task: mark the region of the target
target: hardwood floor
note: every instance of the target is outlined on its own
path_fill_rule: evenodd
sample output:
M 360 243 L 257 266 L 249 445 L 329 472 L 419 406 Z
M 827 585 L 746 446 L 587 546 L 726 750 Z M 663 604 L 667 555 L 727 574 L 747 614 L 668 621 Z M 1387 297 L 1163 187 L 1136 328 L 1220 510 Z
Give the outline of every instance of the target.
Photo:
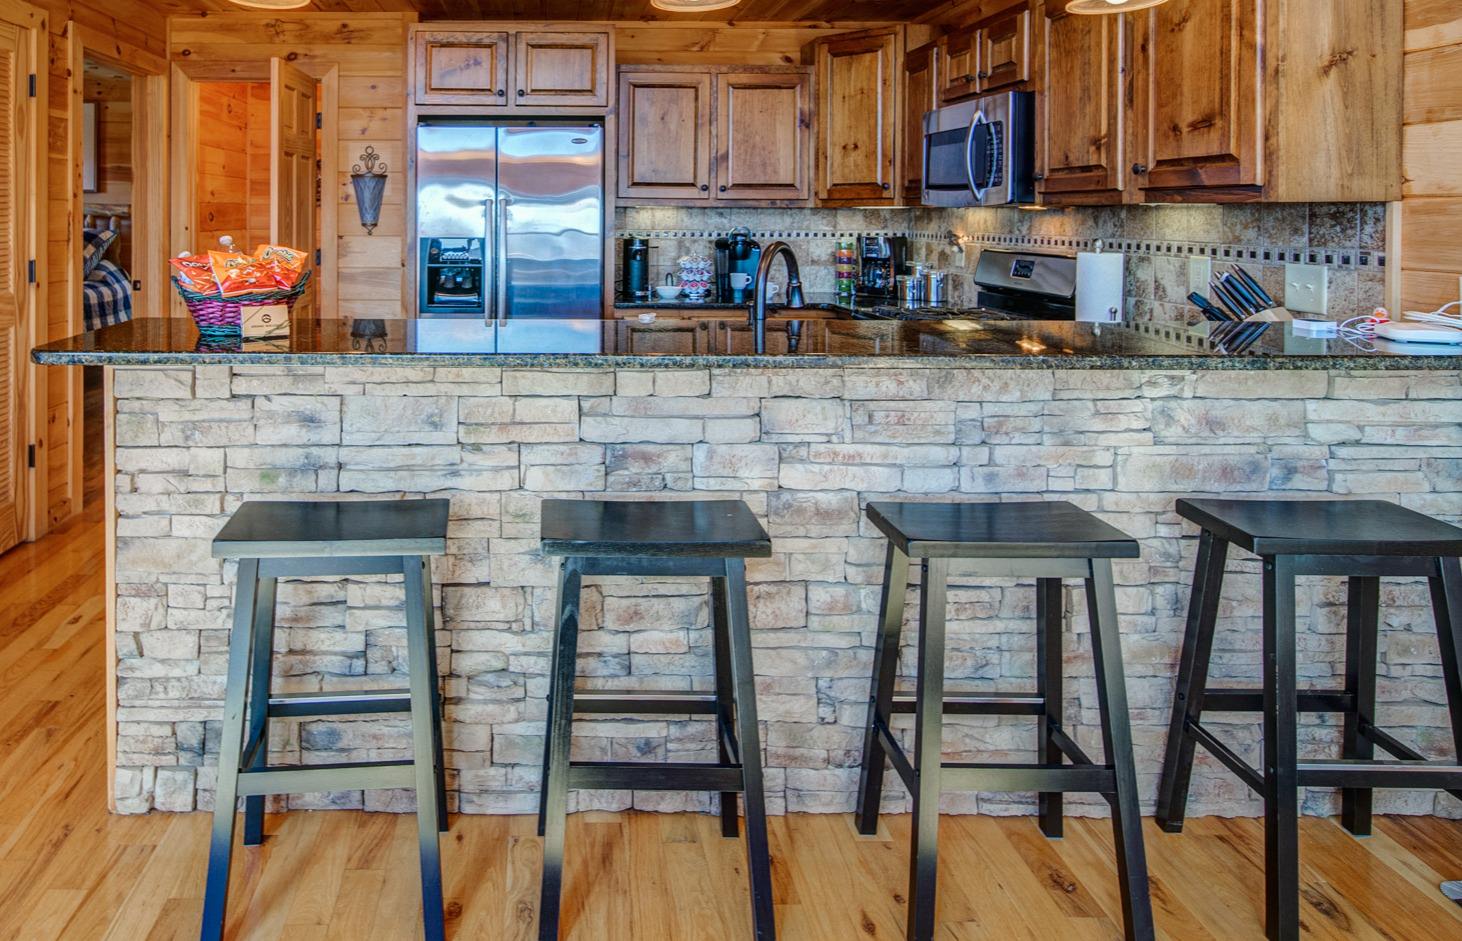
M 95 499 L 86 513 L 43 541 L 0 556 L 0 939 L 165 939 L 197 937 L 209 821 L 207 814 L 112 817 L 105 810 L 101 526 Z M 318 811 L 272 817 L 264 846 L 237 850 L 232 889 L 230 938 L 378 941 L 417 938 L 419 921 L 413 817 Z M 693 815 L 583 814 L 570 820 L 564 914 L 565 938 L 580 941 L 744 940 L 751 932 L 741 843 L 720 839 L 715 818 Z M 948 817 L 941 824 L 940 941 L 1121 938 L 1120 914 L 1108 822 L 1070 820 L 1064 841 L 1047 842 L 1029 818 Z M 1375 837 L 1354 841 L 1332 821 L 1308 819 L 1302 825 L 1303 915 L 1307 939 L 1421 939 L 1462 937 L 1462 908 L 1442 898 L 1436 887 L 1443 878 L 1462 878 L 1462 821 L 1394 817 L 1378 819 Z M 902 939 L 909 818 L 887 818 L 887 834 L 859 838 L 846 815 L 772 818 L 771 833 L 780 936 L 785 941 Z M 1262 938 L 1262 828 L 1257 820 L 1194 819 L 1182 836 L 1146 828 L 1159 935 L 1184 941 Z M 443 847 L 450 937 L 461 939 L 529 939 L 535 935 L 539 846 L 530 817 L 456 817 Z

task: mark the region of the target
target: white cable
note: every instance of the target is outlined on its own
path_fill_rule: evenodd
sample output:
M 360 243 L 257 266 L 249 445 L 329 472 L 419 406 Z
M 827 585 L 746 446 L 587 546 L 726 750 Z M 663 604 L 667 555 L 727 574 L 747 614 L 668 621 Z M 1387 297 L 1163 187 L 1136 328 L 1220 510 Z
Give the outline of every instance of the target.
M 1462 305 L 1462 301 L 1452 301 L 1431 312 L 1406 311 L 1403 319 L 1462 329 Z M 1454 307 L 1459 307 L 1459 315 L 1450 315 L 1445 312 Z

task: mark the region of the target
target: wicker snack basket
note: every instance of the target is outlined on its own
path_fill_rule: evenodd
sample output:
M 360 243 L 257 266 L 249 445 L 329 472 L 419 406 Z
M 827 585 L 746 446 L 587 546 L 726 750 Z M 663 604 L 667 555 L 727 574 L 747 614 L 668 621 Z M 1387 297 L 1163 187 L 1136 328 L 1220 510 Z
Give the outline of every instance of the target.
M 241 335 L 242 308 L 273 305 L 283 303 L 292 311 L 295 304 L 304 292 L 310 280 L 312 272 L 306 271 L 292 289 L 248 294 L 226 299 L 217 294 L 203 294 L 184 287 L 176 276 L 171 279 L 193 318 L 201 335 L 208 339 L 224 339 Z

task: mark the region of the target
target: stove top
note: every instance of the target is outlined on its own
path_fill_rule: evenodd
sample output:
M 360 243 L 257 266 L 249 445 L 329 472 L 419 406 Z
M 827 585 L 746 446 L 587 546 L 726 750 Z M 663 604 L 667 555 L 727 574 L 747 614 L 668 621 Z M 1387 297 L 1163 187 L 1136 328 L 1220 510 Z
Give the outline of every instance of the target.
M 874 320 L 918 321 L 936 321 L 954 319 L 968 319 L 1010 321 L 1030 319 L 1021 315 L 988 308 L 965 308 L 887 305 L 874 307 L 854 312 L 853 319 Z

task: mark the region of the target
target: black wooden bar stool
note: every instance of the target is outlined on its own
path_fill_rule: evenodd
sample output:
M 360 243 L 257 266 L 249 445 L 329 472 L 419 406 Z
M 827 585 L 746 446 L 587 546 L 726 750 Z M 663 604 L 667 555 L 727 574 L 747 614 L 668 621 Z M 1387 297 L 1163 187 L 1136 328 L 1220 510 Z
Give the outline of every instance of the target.
M 1462 799 L 1462 765 L 1431 760 L 1374 724 L 1380 577 L 1415 576 L 1428 578 L 1455 743 L 1462 761 L 1462 578 L 1457 557 L 1462 551 L 1462 529 L 1385 501 L 1178 500 L 1177 513 L 1202 527 L 1157 809 L 1157 821 L 1165 831 L 1179 832 L 1183 825 L 1195 746 L 1200 744 L 1265 800 L 1266 933 L 1272 941 L 1292 941 L 1300 936 L 1298 849 L 1299 787 L 1341 787 L 1343 825 L 1354 835 L 1370 834 L 1372 788 L 1444 788 Z M 1207 678 L 1227 552 L 1230 543 L 1261 557 L 1263 568 L 1263 689 L 1208 689 Z M 1348 598 L 1345 689 L 1300 691 L 1296 689 L 1295 578 L 1301 575 L 1348 576 Z M 1263 712 L 1264 768 L 1255 770 L 1200 722 L 1204 712 Z M 1297 718 L 1301 712 L 1343 712 L 1344 716 L 1341 760 L 1298 759 Z M 1376 746 L 1397 760 L 1373 761 Z
M 546 555 L 563 557 L 552 660 L 539 831 L 545 839 L 540 911 L 539 941 L 557 941 L 568 789 L 720 791 L 722 834 L 737 837 L 737 792 L 744 795 L 749 874 L 755 939 L 773 941 L 775 931 L 744 559 L 771 555 L 770 538 L 741 501 L 593 501 L 545 500 L 542 505 L 541 547 Z M 581 581 L 584 576 L 643 576 L 710 577 L 715 683 L 715 694 L 646 693 L 613 691 L 574 692 Z M 717 717 L 718 763 L 569 762 L 573 713 L 606 714 L 697 714 Z
M 1048 838 L 1062 836 L 1062 792 L 1098 792 L 1111 803 L 1127 939 L 1151 939 L 1154 935 L 1111 564 L 1111 558 L 1138 558 L 1136 541 L 1069 502 L 1024 503 L 869 503 L 867 516 L 889 540 L 858 799 L 857 822 L 861 834 L 876 834 L 886 757 L 914 798 L 908 941 L 931 941 L 935 936 L 938 802 L 942 789 L 1001 792 L 1039 792 L 1039 825 Z M 1037 688 L 1034 694 L 964 695 L 946 697 L 944 679 L 946 587 L 951 559 L 961 559 L 961 571 L 988 577 L 1035 577 L 1037 590 Z M 1084 579 L 1106 763 L 1093 762 L 1062 727 L 1062 589 L 1063 578 Z M 1044 760 L 1035 764 L 945 763 L 940 756 L 943 715 L 1028 715 L 1039 718 L 1039 747 Z M 916 694 L 899 696 L 894 691 L 910 558 L 921 563 Z M 896 713 L 916 714 L 915 753 L 911 761 L 897 742 L 890 723 Z
M 425 938 L 436 941 L 445 937 L 438 832 L 448 829 L 429 555 L 445 553 L 449 503 L 445 500 L 358 501 L 248 502 L 242 504 L 212 542 L 213 557 L 239 560 L 213 824 L 200 938 L 215 941 L 223 936 L 237 796 L 245 796 L 245 845 L 262 843 L 266 795 L 385 788 L 416 789 Z M 404 578 L 410 688 L 402 690 L 272 693 L 271 686 L 276 586 L 281 577 L 401 574 Z M 387 713 L 405 712 L 411 715 L 413 758 L 404 760 L 277 766 L 267 764 L 270 719 Z

